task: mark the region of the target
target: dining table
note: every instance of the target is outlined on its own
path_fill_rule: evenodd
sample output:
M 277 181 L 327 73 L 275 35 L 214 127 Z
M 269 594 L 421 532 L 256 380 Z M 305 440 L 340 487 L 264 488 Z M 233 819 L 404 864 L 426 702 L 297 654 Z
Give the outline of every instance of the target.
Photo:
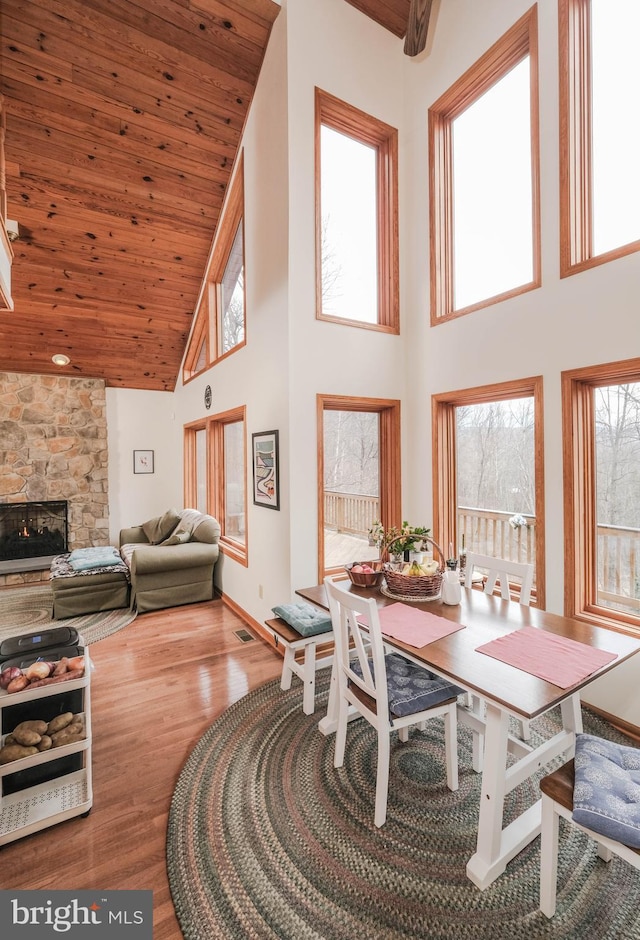
M 541 832 L 541 802 L 538 798 L 505 826 L 504 819 L 505 798 L 513 789 L 561 756 L 566 760 L 573 758 L 576 734 L 583 731 L 580 692 L 590 683 L 640 652 L 640 638 L 488 594 L 474 588 L 463 588 L 460 605 L 444 605 L 440 598 L 404 603 L 375 588 L 357 587 L 347 580 L 340 586 L 361 596 L 375 598 L 382 624 L 382 610 L 392 604 L 403 604 L 408 622 L 416 619 L 415 610 L 422 610 L 451 622 L 453 632 L 420 646 L 386 635 L 382 625 L 384 644 L 430 671 L 448 679 L 471 694 L 458 698 L 458 722 L 469 727 L 473 736 L 473 770 L 482 774 L 476 849 L 467 864 L 467 876 L 482 891 L 503 873 L 508 863 Z M 512 718 L 532 720 L 559 706 L 559 730 L 546 739 L 523 740 L 515 733 Z M 510 647 L 521 642 L 552 648 L 546 663 L 555 682 L 526 670 L 538 661 L 534 654 L 516 657 L 517 666 L 496 657 L 496 653 L 509 658 Z M 327 712 L 318 725 L 323 734 L 334 733 L 337 723 L 337 684 L 334 672 L 331 682 Z M 296 590 L 301 599 L 328 611 L 329 607 L 324 584 Z M 570 667 L 575 652 L 585 674 L 572 675 Z M 403 614 L 402 608 L 394 608 L 394 619 Z

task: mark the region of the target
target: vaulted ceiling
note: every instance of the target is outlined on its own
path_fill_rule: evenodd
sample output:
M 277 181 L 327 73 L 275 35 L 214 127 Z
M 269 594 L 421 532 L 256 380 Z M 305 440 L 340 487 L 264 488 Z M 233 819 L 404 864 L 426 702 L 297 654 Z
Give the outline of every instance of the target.
M 7 127 L 5 144 L 8 217 L 18 222 L 20 237 L 13 245 L 13 313 L 0 312 L 0 370 L 102 377 L 109 386 L 166 390 L 174 388 L 216 225 L 272 25 L 281 7 L 272 0 L 1 0 L 0 21 L 2 44 L 2 89 Z M 345 0 L 398 36 L 409 30 L 417 42 L 432 0 Z M 60 370 L 50 359 L 57 352 L 69 356 L 70 364 Z

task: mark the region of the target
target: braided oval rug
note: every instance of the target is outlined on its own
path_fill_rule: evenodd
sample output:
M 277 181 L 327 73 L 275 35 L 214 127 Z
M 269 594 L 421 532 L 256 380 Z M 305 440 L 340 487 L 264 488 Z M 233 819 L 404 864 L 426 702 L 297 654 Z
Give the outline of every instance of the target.
M 640 940 L 640 875 L 618 859 L 603 864 L 588 838 L 562 821 L 557 915 L 550 921 L 538 911 L 539 839 L 523 850 L 490 887 L 481 893 L 465 876 L 466 861 L 474 853 L 481 778 L 471 770 L 471 734 L 459 727 L 460 786 L 454 794 L 446 788 L 442 757 L 444 732 L 442 718 L 429 721 L 425 732 L 413 731 L 406 745 L 393 738 L 387 822 L 380 830 L 373 825 L 376 761 L 376 734 L 364 720 L 350 723 L 344 768 L 333 769 L 333 736 L 324 737 L 316 726 L 327 706 L 328 670 L 318 673 L 316 714 L 303 715 L 300 683 L 282 693 L 277 679 L 254 691 L 229 708 L 203 735 L 181 772 L 171 803 L 167 837 L 167 868 L 174 905 L 185 940 L 405 940 L 421 938 L 530 940 L 545 937 L 585 940 Z M 529 806 L 539 794 L 537 780 L 523 783 L 507 797 L 507 818 Z M 585 709 L 585 731 L 626 742 L 608 723 Z M 532 723 L 532 738 L 558 730 L 554 713 Z

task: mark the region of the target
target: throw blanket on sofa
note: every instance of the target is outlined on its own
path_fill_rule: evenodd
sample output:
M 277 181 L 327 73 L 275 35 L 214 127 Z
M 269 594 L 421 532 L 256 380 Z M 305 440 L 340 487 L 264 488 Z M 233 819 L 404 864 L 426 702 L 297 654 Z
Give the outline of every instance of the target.
M 104 546 L 100 547 L 92 547 L 81 549 L 76 549 L 70 553 L 68 560 L 74 571 L 83 571 L 91 569 L 100 568 L 121 564 L 123 560 L 116 548 L 112 546 Z

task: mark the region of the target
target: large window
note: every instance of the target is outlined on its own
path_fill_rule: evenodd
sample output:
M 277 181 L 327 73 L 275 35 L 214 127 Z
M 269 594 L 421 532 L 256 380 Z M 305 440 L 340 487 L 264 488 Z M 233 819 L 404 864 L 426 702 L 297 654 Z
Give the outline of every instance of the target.
M 227 537 L 237 543 L 246 547 L 246 506 L 245 469 L 246 465 L 244 420 L 236 420 L 232 419 L 215 423 L 220 426 L 224 466 L 224 479 L 221 487 L 220 498 L 224 506 L 223 515 L 225 521 L 224 532 Z
M 397 194 L 397 130 L 316 88 L 316 249 L 317 317 L 398 333 L 398 227 Z
M 245 342 L 246 322 L 244 250 L 244 204 L 243 159 L 241 154 L 232 179 L 214 241 L 212 252 L 185 360 L 184 375 L 185 381 L 197 375 L 212 364 L 243 346 Z
M 211 417 L 205 422 L 197 422 L 185 427 L 185 505 L 197 508 L 214 516 L 221 525 L 221 545 L 224 552 L 242 563 L 247 565 L 246 492 L 246 443 L 245 410 L 244 406 Z
M 222 356 L 244 341 L 245 329 L 244 263 L 244 247 L 243 224 L 240 220 L 223 273 L 219 289 L 220 297 L 219 348 Z
M 640 4 L 635 0 L 559 0 L 560 34 L 561 186 L 561 275 L 565 276 L 640 249 L 640 177 L 637 170 L 640 160 L 640 124 L 637 118 L 637 91 L 640 75 L 637 53 L 637 38 L 640 27 Z
M 540 260 L 537 41 L 537 18 L 535 6 L 519 21 L 429 109 L 430 162 L 431 318 L 433 324 L 540 286 Z
M 368 532 L 374 521 L 381 520 L 385 526 L 400 525 L 400 406 L 398 401 L 320 396 L 318 400 L 318 451 L 320 456 L 318 552 L 320 578 L 352 561 L 378 558 L 377 549 L 368 543 Z
M 434 502 L 434 527 L 437 542 L 443 546 L 455 545 L 471 551 L 533 564 L 535 603 L 543 607 L 545 594 L 542 408 L 542 378 L 533 378 L 433 396 Z
M 194 508 L 203 513 L 209 513 L 208 498 L 207 433 L 206 423 L 202 422 L 186 426 L 184 436 L 184 507 Z
M 563 410 L 567 490 L 565 512 L 566 551 L 565 606 L 567 614 L 607 625 L 623 625 L 640 629 L 640 359 L 563 372 Z

